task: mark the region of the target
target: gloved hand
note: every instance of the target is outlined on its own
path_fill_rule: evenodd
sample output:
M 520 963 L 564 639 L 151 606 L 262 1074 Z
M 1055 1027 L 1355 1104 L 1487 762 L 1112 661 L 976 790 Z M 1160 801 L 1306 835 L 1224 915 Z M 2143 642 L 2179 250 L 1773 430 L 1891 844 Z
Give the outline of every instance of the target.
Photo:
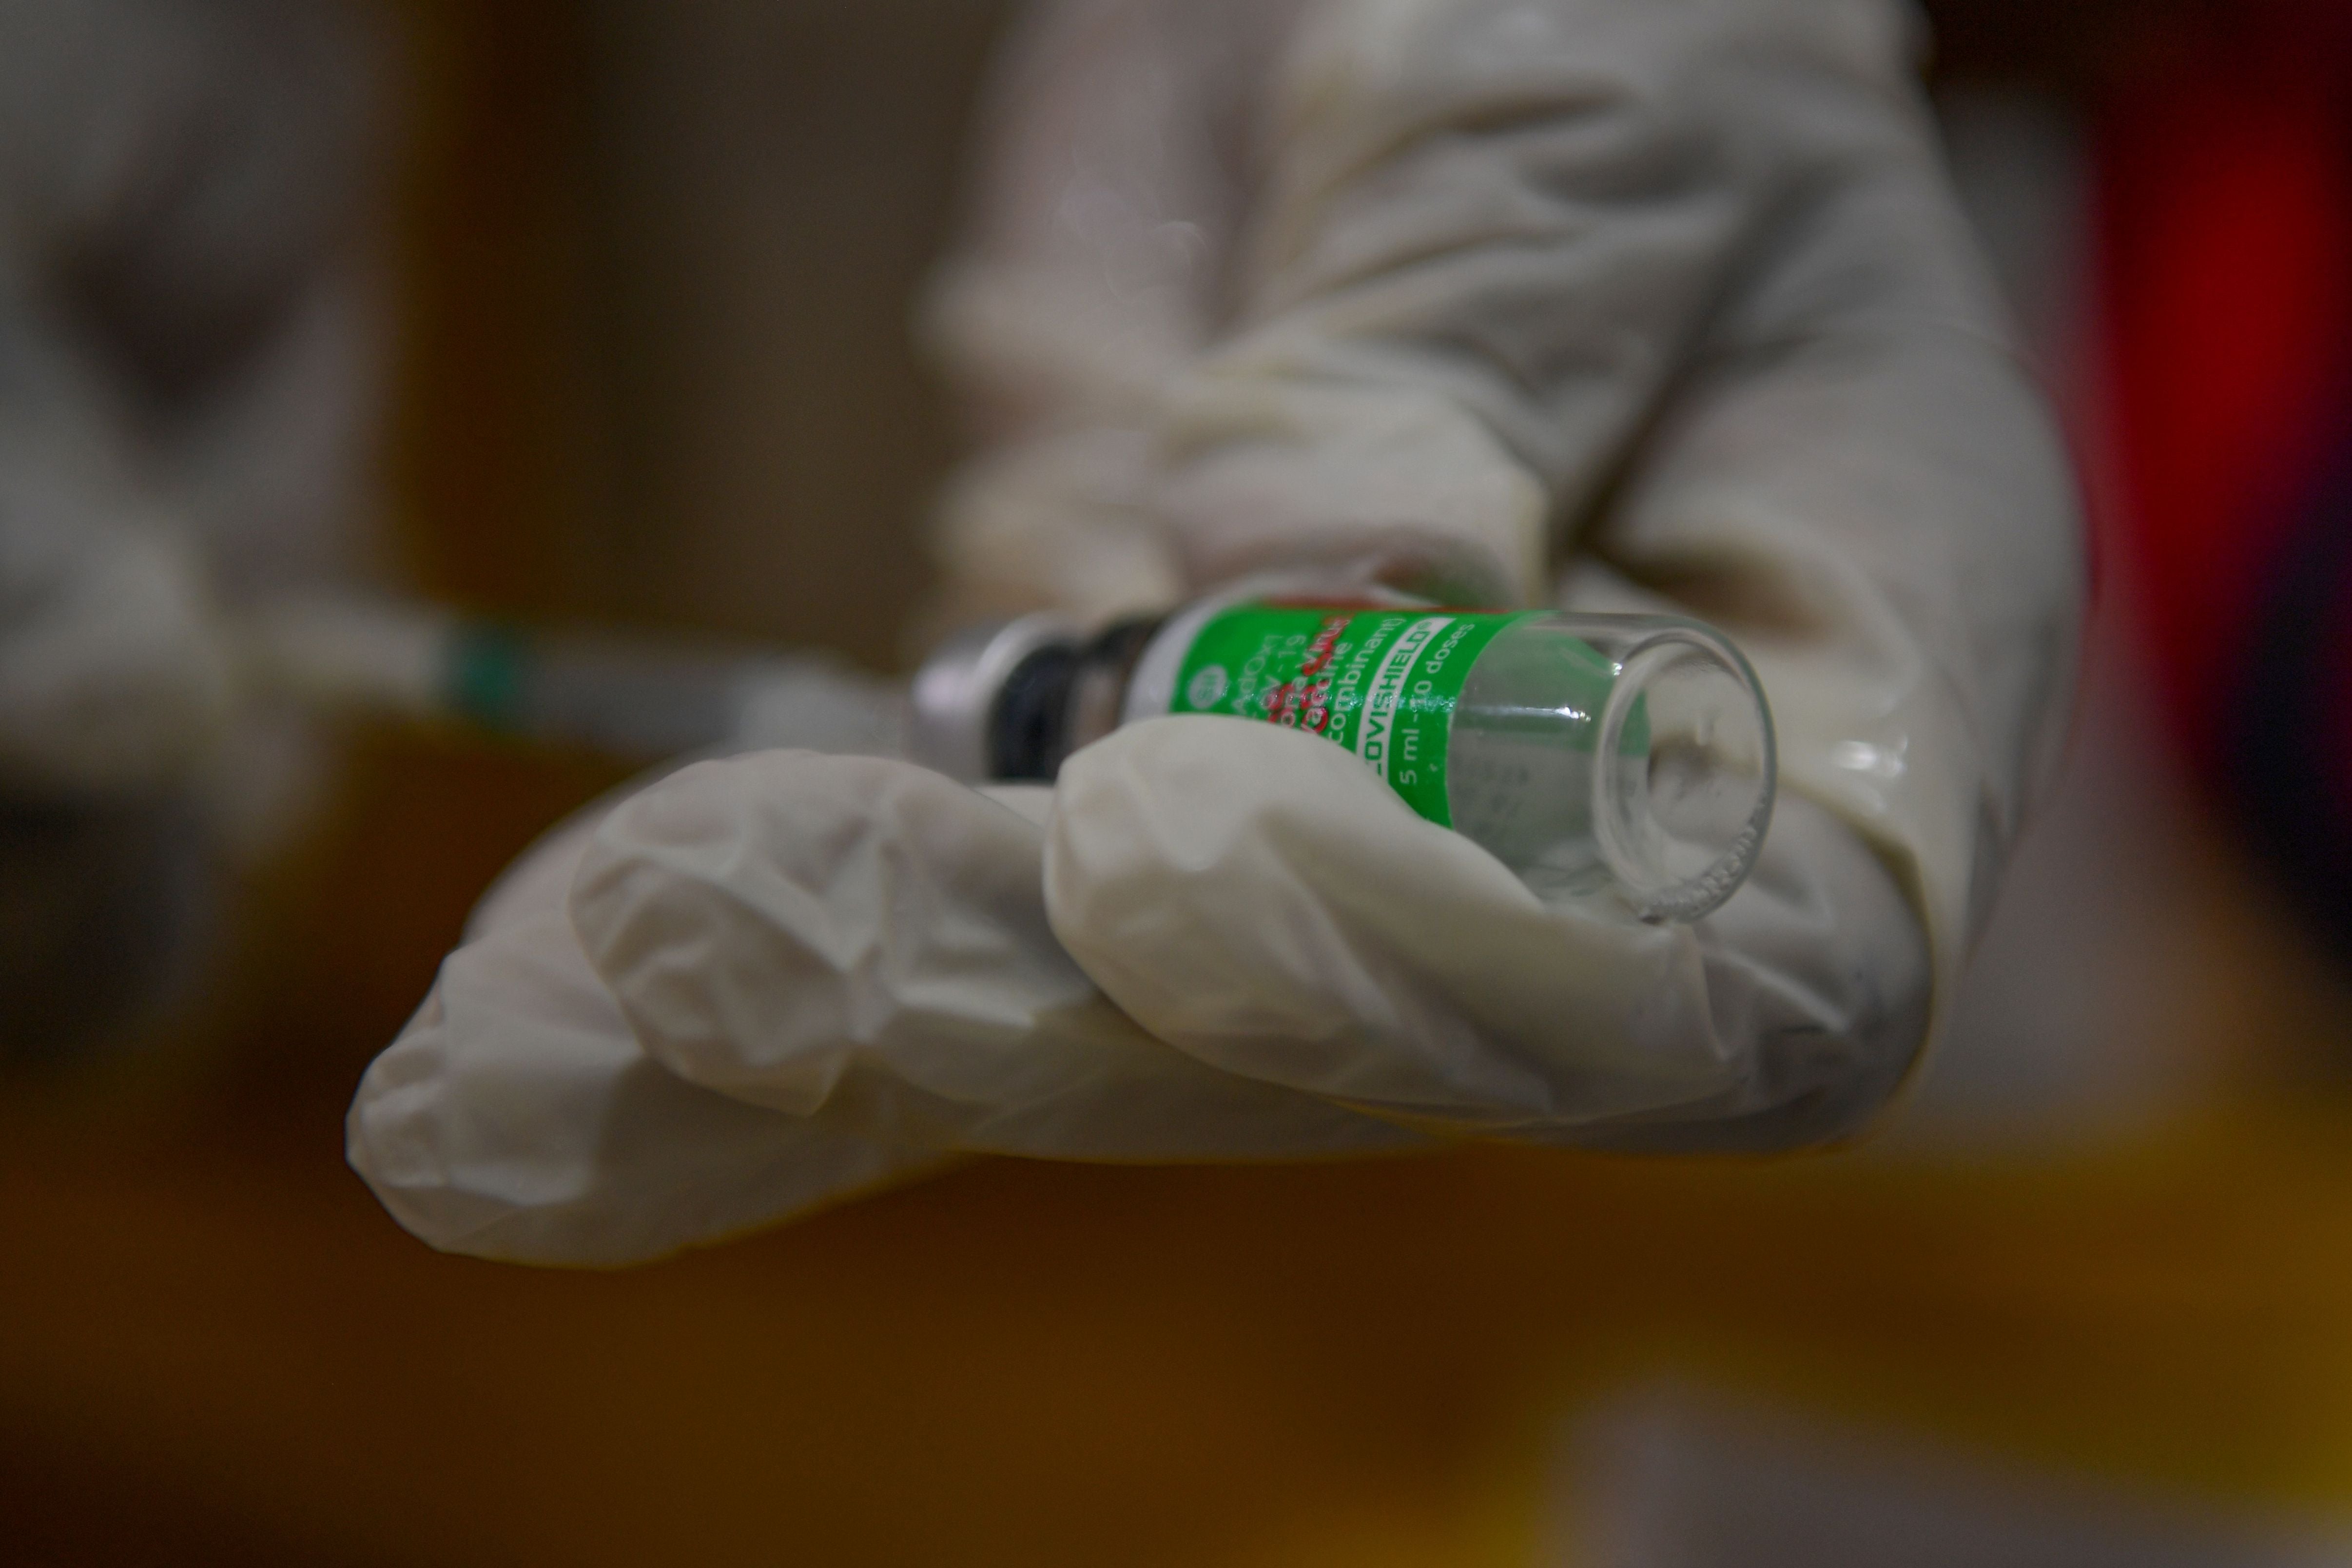
M 396 1044 L 373 1065 L 352 1120 L 353 1160 L 389 1210 L 408 1228 L 445 1248 L 495 1258 L 556 1263 L 624 1264 L 733 1233 L 943 1163 L 935 1150 L 899 1147 L 779 1115 L 680 1081 L 647 1057 L 581 950 L 563 909 L 565 891 L 594 822 L 558 831 L 486 897 L 427 1001 Z
M 2076 501 L 2063 448 L 1950 193 L 1912 68 L 1914 13 L 1891 0 L 1705 0 L 1664 8 L 1631 0 L 1213 0 L 1057 5 L 1030 37 L 1003 85 L 1013 111 L 973 237 L 944 276 L 934 323 L 997 450 L 950 497 L 940 531 L 951 588 L 968 606 L 1018 610 L 1049 598 L 1105 614 L 1275 565 L 1375 556 L 1398 578 L 1462 601 L 1691 613 L 1731 633 L 1762 676 L 1780 730 L 1782 789 L 1827 806 L 1895 875 L 1930 945 L 1937 1000 L 1948 994 L 2064 720 L 2084 587 Z
M 1837 863 L 1851 841 L 1801 802 L 1780 831 L 1739 917 L 1703 929 L 1647 926 L 1601 907 L 1549 907 L 1470 841 L 1416 817 L 1346 752 L 1309 737 L 1243 721 L 1162 719 L 1127 729 L 1073 758 L 1053 795 L 971 792 L 902 762 L 778 752 L 695 768 L 639 795 L 599 829 L 571 889 L 572 927 L 647 1051 L 679 1076 L 741 1100 L 896 1140 L 965 1149 L 1091 1158 L 1244 1158 L 1398 1145 L 1394 1126 L 1553 1137 L 1707 1103 L 1709 1118 L 1793 1092 L 1845 1089 L 1857 1073 L 1832 1048 L 1788 1061 L 1769 1092 L 1753 1084 L 1747 1040 L 1803 1024 L 1826 1040 L 1918 1019 L 1874 1019 L 1879 1000 L 1855 980 L 1914 966 L 1900 897 L 1884 877 Z M 1783 990 L 1746 984 L 1729 954 L 1744 928 L 1820 884 L 1849 900 L 1808 916 L 1853 929 L 1845 971 L 1791 955 Z M 1045 808 L 1042 832 L 1018 811 Z
M 352 1159 L 402 1222 L 443 1248 L 542 1263 L 635 1261 L 937 1166 L 959 1151 L 1096 1159 L 1208 1160 L 1373 1153 L 1464 1132 L 1590 1143 L 1635 1138 L 1653 1122 L 1741 1141 L 1741 1116 L 1800 1105 L 1816 1134 L 1843 1128 L 1882 1099 L 1920 1025 L 1875 989 L 1920 964 L 1899 894 L 1826 815 L 1801 801 L 1780 821 L 1749 887 L 1705 928 L 1660 928 L 1543 904 L 1467 840 L 1422 821 L 1339 747 L 1273 727 L 1220 719 L 1164 719 L 1123 731 L 1072 758 L 1058 787 L 971 790 L 903 762 L 777 751 L 695 765 L 552 839 L 490 894 L 418 1018 L 371 1071 L 352 1112 Z
M 401 1223 L 441 1248 L 532 1262 L 621 1263 L 655 1256 L 944 1165 L 954 1149 L 1140 1158 L 1369 1151 L 1407 1145 L 1410 1134 L 1316 1100 L 1203 1068 L 1141 1031 L 1098 994 L 1049 932 L 1038 873 L 1047 792 L 1032 787 L 975 792 L 899 761 L 774 752 L 697 765 L 551 835 L 488 895 L 418 1017 L 369 1071 L 351 1115 L 351 1159 Z
M 968 792 L 899 764 L 777 754 L 688 769 L 615 810 L 580 862 L 569 917 L 607 1008 L 594 1061 L 639 1061 L 771 1115 L 779 1150 L 820 1131 L 900 1149 L 1152 1158 L 1345 1153 L 1461 1133 L 1652 1148 L 1783 1146 L 1851 1133 L 1911 1070 L 1993 883 L 2070 667 L 2079 563 L 2065 465 L 1943 186 L 1895 8 L 1876 0 L 1188 3 L 1060 6 L 1031 38 L 1010 86 L 1019 112 L 982 226 L 942 307 L 999 455 L 950 499 L 942 548 L 965 602 L 1126 608 L 1268 565 L 1349 559 L 1481 601 L 1696 612 L 1738 639 L 1762 674 L 1781 730 L 1782 807 L 1751 883 L 1700 926 L 1674 931 L 1541 904 L 1473 844 L 1414 818 L 1337 747 L 1241 721 L 1173 718 L 1119 733 L 1073 758 L 1049 797 Z M 530 1166 L 550 1133 L 484 1104 L 457 1077 L 392 1069 L 425 1060 L 414 1030 L 364 1084 L 351 1120 L 352 1161 L 436 1244 L 537 1260 L 617 1255 L 577 1208 L 572 1239 L 484 1240 L 417 1218 L 446 1194 L 503 1205 L 508 1237 L 531 1229 L 534 1197 L 478 1185 L 476 1172 Z M 709 1194 L 677 1201 L 658 1238 L 608 1195 L 645 1251 L 713 1236 Z M 385 1177 L 387 1146 L 429 1147 L 460 1128 L 466 1154 Z M 463 1052 L 487 1061 L 514 1051 L 486 1013 Z M 466 948 L 444 973 L 495 988 L 487 949 Z M 430 1001 L 418 1031 L 457 1027 Z

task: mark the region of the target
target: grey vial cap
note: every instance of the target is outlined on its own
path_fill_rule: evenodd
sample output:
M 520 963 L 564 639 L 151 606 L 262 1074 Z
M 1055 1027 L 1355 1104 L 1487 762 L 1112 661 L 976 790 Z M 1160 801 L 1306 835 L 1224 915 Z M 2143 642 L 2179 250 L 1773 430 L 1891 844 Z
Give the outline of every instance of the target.
M 950 638 L 919 669 L 911 685 L 910 758 L 918 764 L 965 782 L 981 782 L 990 778 L 992 724 L 995 706 L 1012 674 L 1029 656 L 1053 644 L 1073 643 L 1082 634 L 1076 620 L 1055 612 L 1041 612 L 1005 622 L 981 624 Z

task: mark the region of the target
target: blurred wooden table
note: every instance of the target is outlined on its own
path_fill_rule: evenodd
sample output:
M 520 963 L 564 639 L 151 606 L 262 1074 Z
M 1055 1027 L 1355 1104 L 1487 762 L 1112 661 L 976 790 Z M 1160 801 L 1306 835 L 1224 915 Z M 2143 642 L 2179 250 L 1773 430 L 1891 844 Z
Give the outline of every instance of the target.
M 1323 1168 L 1143 1172 L 992 1163 L 739 1245 L 625 1275 L 537 1273 L 436 1257 L 394 1229 L 340 1164 L 335 1103 L 268 1128 L 16 1115 L 0 1150 L 0 1512 L 26 1563 L 434 1563 L 1495 1564 L 1532 1562 L 1560 1424 L 1580 1400 L 1666 1372 L 1931 1432 L 1967 1449 L 2217 1499 L 2341 1509 L 2352 1500 L 2352 1120 L 2339 1108 L 2239 1107 L 2135 1145 L 2000 1169 L 1927 1168 L 1869 1156 L 1691 1166 L 1495 1151 Z

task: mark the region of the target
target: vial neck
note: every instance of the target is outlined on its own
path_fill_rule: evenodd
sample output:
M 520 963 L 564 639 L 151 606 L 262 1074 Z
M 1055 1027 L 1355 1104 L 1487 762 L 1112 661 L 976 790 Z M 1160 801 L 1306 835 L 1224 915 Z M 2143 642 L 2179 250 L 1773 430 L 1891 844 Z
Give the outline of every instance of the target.
M 1011 672 L 992 701 L 988 722 L 988 778 L 1003 781 L 1052 781 L 1066 757 L 1117 727 L 1133 669 L 1165 618 L 1147 617 L 1120 621 L 1086 642 L 1057 642 L 1034 651 Z

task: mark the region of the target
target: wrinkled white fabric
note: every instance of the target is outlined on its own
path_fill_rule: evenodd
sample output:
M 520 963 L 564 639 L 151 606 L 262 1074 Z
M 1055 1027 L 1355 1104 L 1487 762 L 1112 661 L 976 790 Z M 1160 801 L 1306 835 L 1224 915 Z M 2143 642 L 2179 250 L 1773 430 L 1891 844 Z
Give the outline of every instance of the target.
M 976 793 L 897 761 L 775 752 L 697 765 L 553 832 L 488 894 L 415 1019 L 366 1074 L 347 1120 L 349 1160 L 404 1226 L 442 1249 L 517 1262 L 606 1265 L 641 1261 L 939 1168 L 958 1150 L 1120 1159 L 1243 1158 L 1409 1147 L 1412 1134 L 1306 1095 L 1213 1071 L 1139 1030 L 1088 984 L 1047 931 L 1039 876 L 1048 792 L 1030 788 Z
M 942 516 L 943 558 L 969 580 L 1003 581 L 1054 542 L 1013 538 L 986 493 L 989 473 L 1021 474 L 1023 495 L 1044 493 L 1055 451 L 1135 452 L 1122 494 L 1097 463 L 1055 514 L 1054 541 L 1092 501 L 1131 558 L 1157 539 L 1164 572 L 1203 586 L 1270 564 L 1356 553 L 1406 558 L 1404 577 L 1471 600 L 1692 613 L 1729 632 L 1759 667 L 1780 727 L 1783 789 L 1825 805 L 1895 871 L 1931 943 L 1937 1001 L 1947 999 L 2064 715 L 2084 581 L 2075 497 L 2062 445 L 1950 193 L 1913 74 L 1912 13 L 1885 0 L 1332 0 L 1265 13 L 1247 0 L 1056 5 L 1005 77 L 1005 135 L 970 244 L 942 277 L 938 338 L 1004 447 Z M 1131 307 L 1153 329 L 1098 338 L 1103 352 L 1021 353 Z M 1255 53 L 1166 45 L 1167 32 L 1265 39 L 1271 26 L 1280 46 Z
M 0 0 L 0 1057 L 87 1051 L 191 973 L 212 928 L 209 890 L 223 871 L 280 839 L 324 759 L 292 716 L 245 702 L 229 620 L 240 602 L 349 566 L 373 382 L 371 294 L 360 252 L 370 141 L 369 39 L 347 6 L 311 0 Z
M 1500 862 L 1462 836 L 1420 819 L 1351 754 L 1318 737 L 1240 719 L 1157 719 L 1077 756 L 1067 768 L 1045 879 L 1055 935 L 1129 1016 L 1203 1061 L 1235 1073 L 1283 1082 L 1337 1101 L 1456 1130 L 1510 1130 L 1681 1104 L 1717 1086 L 1722 1056 L 1708 1038 L 1697 942 L 1686 928 L 1647 926 L 1602 904 L 1548 908 Z
M 1653 1149 L 1787 1147 L 1853 1134 L 1916 1061 L 2007 848 L 2069 674 L 2081 571 L 2066 465 L 1951 204 L 1909 70 L 1907 14 L 1885 0 L 1071 0 L 1043 8 L 1008 68 L 998 158 L 931 319 L 992 448 L 948 498 L 940 539 L 952 602 L 1110 613 L 1260 570 L 1346 560 L 1458 599 L 1694 613 L 1727 630 L 1756 659 L 1780 727 L 1783 801 L 1752 879 L 1697 926 L 1652 930 L 1595 908 L 1547 907 L 1468 841 L 1420 821 L 1328 743 L 1228 719 L 1170 718 L 1123 729 L 1071 758 L 1051 795 L 967 791 L 903 765 L 775 754 L 705 765 L 657 785 L 600 826 L 569 895 L 572 929 L 642 1051 L 678 1079 L 791 1121 L 901 1146 L 1103 1158 L 1328 1155 L 1462 1134 Z M 465 1050 L 488 1061 L 504 1051 L 487 1009 Z
M 2082 595 L 2082 552 L 2065 455 L 1953 202 L 1910 71 L 1910 13 L 1875 0 L 1717 0 L 1663 8 L 1625 0 L 1335 2 L 1306 8 L 1284 47 L 1258 60 L 1258 95 L 1189 75 L 1118 4 L 1058 6 L 1008 91 L 1052 90 L 1046 109 L 1019 104 L 973 243 L 945 277 L 940 336 L 984 407 L 1018 407 L 1013 453 L 1130 437 L 1146 453 L 1126 504 L 1185 580 L 1206 584 L 1271 560 L 1423 545 L 1423 579 L 1500 601 L 1692 612 L 1730 632 L 1757 664 L 1779 719 L 1784 789 L 1827 805 L 1904 879 L 1948 996 L 2063 716 Z M 1239 239 L 1142 298 L 1175 351 L 1151 374 L 1130 351 L 1115 367 L 1004 353 L 1009 320 L 1086 322 L 1128 298 L 1111 265 L 1193 211 Z M 1124 192 L 1124 224 L 1045 220 L 1083 190 Z M 969 500 L 942 517 L 950 562 L 988 553 L 996 535 L 967 528 Z M 1238 123 L 1163 103 L 1170 90 L 1210 106 L 1249 105 Z M 1204 37 L 1251 6 L 1213 3 L 1192 10 Z M 1124 165 L 1082 150 L 1150 145 Z
M 563 894 L 594 823 L 552 837 L 479 914 L 398 1043 L 373 1064 L 348 1117 L 349 1159 L 402 1225 L 442 1249 L 515 1261 L 606 1265 L 634 1262 L 739 1232 L 941 1163 L 937 1152 L 894 1147 L 743 1103 L 683 1082 L 648 1058 L 582 951 L 563 911 Z
M 1319 738 L 1243 720 L 1171 718 L 1131 727 L 1072 758 L 1060 783 L 1044 883 L 1055 933 L 1089 975 L 1145 1029 L 1207 1064 L 1433 1130 L 1574 1141 L 1596 1127 L 1676 1118 L 1708 1124 L 1832 1094 L 1885 1093 L 1886 1046 L 1917 1035 L 1924 970 L 1897 888 L 1830 822 L 1802 803 L 1776 824 L 1757 876 L 1717 918 L 1696 927 L 1643 925 L 1608 899 L 1572 908 L 1548 904 L 1467 839 L 1420 819 L 1349 754 Z M 1788 954 L 1755 939 L 1803 925 L 1807 938 Z
M 313 578 L 346 563 L 358 444 L 368 409 L 368 332 L 352 240 L 365 187 L 365 49 L 343 8 L 272 0 L 0 0 L 0 788 L 46 795 L 147 790 L 188 782 L 216 752 L 230 711 L 233 653 L 220 619 L 222 601 Z
M 1718 1147 L 1771 1145 L 1748 1120 L 1760 1111 L 1819 1136 L 1839 1133 L 1884 1098 L 1904 1059 L 1879 1038 L 1916 1039 L 1922 959 L 1892 878 L 1839 862 L 1853 841 L 1803 803 L 1778 821 L 1752 883 L 1706 928 L 1653 929 L 1605 911 L 1548 909 L 1467 841 L 1421 821 L 1338 747 L 1262 725 L 1172 718 L 1127 729 L 1074 758 L 1060 787 L 970 790 L 900 761 L 777 751 L 696 765 L 549 839 L 491 892 L 419 1015 L 364 1080 L 350 1117 L 350 1158 L 403 1223 L 440 1248 L 517 1261 L 619 1264 L 736 1233 L 930 1169 L 957 1151 L 1113 1160 L 1218 1160 L 1373 1154 L 1454 1133 L 1635 1145 L 1654 1121 Z M 1867 933 L 1878 946 L 1850 965 L 1831 933 Z
M 621 807 L 599 830 L 571 894 L 572 919 L 591 960 L 611 986 L 648 1052 L 684 1079 L 746 1101 L 913 1145 L 1098 1159 L 1262 1158 L 1303 1151 L 1360 1152 L 1408 1143 L 1397 1129 L 1249 1077 L 1211 1071 L 1142 1030 L 1109 1003 L 1052 935 L 1040 878 L 1045 833 L 1029 817 L 1047 798 L 1041 789 L 976 792 L 900 761 L 774 752 L 690 768 Z

